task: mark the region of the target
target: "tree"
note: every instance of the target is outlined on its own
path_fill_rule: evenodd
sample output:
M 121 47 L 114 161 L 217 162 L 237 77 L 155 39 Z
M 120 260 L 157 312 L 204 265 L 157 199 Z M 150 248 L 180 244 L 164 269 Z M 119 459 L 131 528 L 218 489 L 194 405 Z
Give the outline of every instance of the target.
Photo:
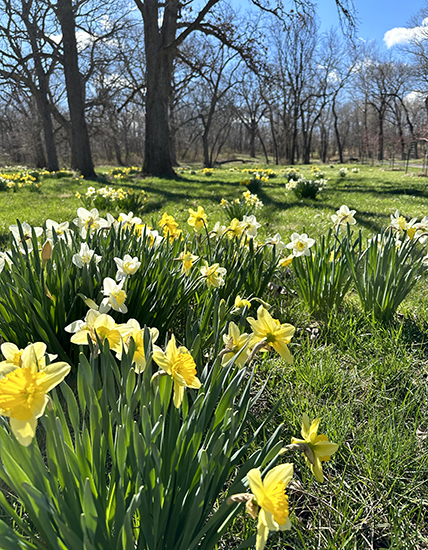
M 167 0 L 163 2 L 156 0 L 134 0 L 142 16 L 144 24 L 146 63 L 146 121 L 145 154 L 143 171 L 149 175 L 172 177 L 174 173 L 171 155 L 169 121 L 169 110 L 173 69 L 178 48 L 192 32 L 198 31 L 215 37 L 230 47 L 237 49 L 244 58 L 249 56 L 249 42 L 244 40 L 238 29 L 232 24 L 223 24 L 215 9 L 217 5 L 225 4 L 224 0 L 207 0 L 192 19 L 186 19 L 184 8 L 190 9 L 195 2 L 191 0 Z M 271 8 L 267 0 L 252 0 L 253 4 L 263 11 L 272 13 L 279 18 L 285 19 L 285 10 L 281 1 L 277 0 L 275 7 Z M 335 0 L 340 14 L 353 24 L 352 0 Z M 312 6 L 312 0 L 295 0 L 296 9 L 303 9 Z
M 92 159 L 89 135 L 85 115 L 85 91 L 81 74 L 79 70 L 75 20 L 75 9 L 71 0 L 57 0 L 56 11 L 61 26 L 63 49 L 63 59 L 64 71 L 71 125 L 72 147 L 74 150 L 76 162 L 76 167 L 85 178 L 95 178 L 96 176 Z
M 49 97 L 49 80 L 53 73 L 57 64 L 57 59 L 52 54 L 52 44 L 47 35 L 45 27 L 48 20 L 48 7 L 32 0 L 1 0 L 2 12 L 0 23 L 1 62 L 0 75 L 4 80 L 11 81 L 23 91 L 29 90 L 36 103 L 43 131 L 47 160 L 46 166 L 49 170 L 54 171 L 59 169 Z

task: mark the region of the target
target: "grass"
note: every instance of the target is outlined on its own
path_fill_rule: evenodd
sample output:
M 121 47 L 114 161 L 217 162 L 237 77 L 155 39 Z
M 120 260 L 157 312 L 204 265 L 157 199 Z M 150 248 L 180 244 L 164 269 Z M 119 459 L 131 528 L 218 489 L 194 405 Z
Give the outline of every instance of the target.
M 265 547 L 272 550 L 428 549 L 428 308 L 425 276 L 401 306 L 399 314 L 389 326 L 373 323 L 361 311 L 355 293 L 350 295 L 342 309 L 312 318 L 292 294 L 269 293 L 262 298 L 274 306 L 277 318 L 296 325 L 297 331 L 290 348 L 295 358 L 294 366 L 286 365 L 274 355 L 266 357 L 260 362 L 258 373 L 260 384 L 269 377 L 268 389 L 259 410 L 252 411 L 254 429 L 279 398 L 281 405 L 276 420 L 264 436 L 269 437 L 279 423 L 284 423 L 284 442 L 288 445 L 292 436 L 299 437 L 301 414 L 321 418 L 320 433 L 326 433 L 330 440 L 340 444 L 339 452 L 324 466 L 326 482 L 322 485 L 313 480 L 301 457 L 289 454 L 286 459 L 295 462 L 295 480 L 289 491 L 293 530 L 273 534 Z M 325 169 L 329 182 L 316 201 L 298 201 L 291 192 L 284 191 L 284 177 L 275 178 L 264 184 L 259 196 L 266 206 L 256 216 L 262 224 L 261 236 L 280 234 L 286 243 L 292 232 L 305 230 L 313 237 L 326 233 L 331 224 L 331 215 L 343 204 L 356 211 L 357 226 L 366 236 L 388 225 L 392 213 L 398 208 L 403 216 L 421 218 L 428 213 L 427 178 L 418 177 L 417 167 L 407 173 L 360 165 L 360 171 L 339 179 L 338 167 Z M 228 223 L 219 203 L 223 197 L 229 200 L 240 197 L 243 189 L 239 184 L 242 174 L 222 169 L 208 177 L 186 170 L 174 181 L 150 178 L 116 182 L 111 186 L 145 190 L 151 197 L 141 216 L 148 223 L 156 223 L 164 211 L 174 215 L 183 228 L 186 223 L 189 208 L 204 206 L 211 227 L 216 221 Z M 39 194 L 25 190 L 0 193 L 1 222 L 0 233 L 3 242 L 7 241 L 8 227 L 18 219 L 40 226 L 47 217 L 59 221 L 72 220 L 80 203 L 74 194 L 85 190 L 87 184 L 65 178 L 45 180 Z M 243 511 L 218 549 L 238 548 L 244 539 L 254 534 L 255 522 Z M 294 285 L 289 273 L 277 283 Z M 105 174 L 109 169 L 105 167 L 98 171 Z M 309 167 L 300 167 L 301 172 L 309 171 Z M 105 185 L 94 182 L 95 188 Z

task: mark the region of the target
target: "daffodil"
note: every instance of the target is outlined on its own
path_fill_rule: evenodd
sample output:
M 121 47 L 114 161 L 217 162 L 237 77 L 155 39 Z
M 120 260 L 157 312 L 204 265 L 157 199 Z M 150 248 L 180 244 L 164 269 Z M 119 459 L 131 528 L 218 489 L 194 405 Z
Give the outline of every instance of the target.
M 144 347 L 144 328 L 141 328 L 137 320 L 133 319 L 129 319 L 126 324 L 127 325 L 132 328 L 132 330 L 125 339 L 123 349 L 128 352 L 131 337 L 134 341 L 135 345 L 135 349 L 132 361 L 136 373 L 140 373 L 144 372 L 146 365 L 146 359 Z M 159 333 L 158 328 L 148 328 L 153 343 L 157 340 Z M 116 354 L 119 360 L 122 358 L 122 349 Z
M 227 271 L 225 268 L 220 267 L 218 263 L 212 264 L 214 265 L 209 266 L 206 260 L 203 267 L 201 267 L 201 272 L 202 276 L 206 278 L 206 280 L 208 287 L 219 287 L 224 286 L 225 283 L 223 277 L 226 275 Z
M 159 346 L 153 346 L 153 359 L 164 372 L 172 377 L 173 381 L 174 393 L 173 402 L 176 408 L 180 408 L 184 395 L 184 387 L 197 389 L 201 387 L 201 383 L 197 376 L 195 361 L 187 348 L 183 346 L 177 347 L 174 335 L 172 335 L 166 347 L 165 353 Z
M 350 210 L 346 205 L 342 205 L 339 210 L 336 211 L 336 214 L 332 215 L 331 218 L 333 222 L 335 227 L 341 226 L 352 225 L 356 224 L 355 218 L 353 217 L 356 212 L 355 210 Z
M 9 255 L 8 252 L 0 252 L 0 273 L 2 272 L 6 264 L 10 267 L 9 268 L 12 266 L 13 262 L 13 261 Z
M 224 365 L 230 361 L 235 355 L 239 354 L 234 362 L 240 367 L 244 367 L 250 353 L 250 349 L 245 345 L 248 343 L 250 336 L 246 333 L 241 333 L 238 327 L 234 322 L 230 322 L 227 335 L 223 335 L 223 340 L 226 346 L 222 353 L 222 365 Z
M 291 242 L 286 245 L 287 248 L 292 250 L 293 256 L 298 257 L 303 255 L 310 256 L 310 248 L 315 244 L 315 240 L 308 237 L 306 233 L 300 234 L 294 232 L 291 236 Z
M 128 310 L 125 301 L 127 296 L 125 291 L 122 288 L 125 280 L 123 278 L 118 285 L 112 278 L 106 277 L 103 282 L 103 293 L 105 297 L 101 303 L 101 310 L 104 314 L 111 308 L 121 313 L 127 313 Z
M 142 222 L 141 218 L 137 217 L 134 216 L 133 212 L 129 212 L 128 214 L 120 213 L 118 218 L 118 222 L 119 222 L 122 229 L 127 229 L 132 228 L 136 225 L 138 225 L 142 223 Z
M 245 230 L 248 236 L 252 237 L 256 237 L 257 235 L 257 231 L 261 224 L 257 222 L 256 218 L 254 215 L 246 216 L 244 214 L 243 219 L 243 223 L 245 226 L 244 230 Z
M 73 222 L 77 227 L 79 231 L 80 236 L 85 239 L 88 233 L 91 234 L 96 230 L 108 227 L 108 222 L 104 219 L 99 216 L 98 209 L 94 208 L 89 211 L 81 206 L 77 211 L 77 218 L 74 219 Z
M 22 236 L 19 228 L 16 224 L 9 226 L 9 230 L 10 230 L 17 245 L 19 249 L 22 253 L 31 252 L 33 249 L 33 244 L 32 240 L 33 230 L 37 238 L 41 236 L 44 230 L 40 227 L 34 227 L 30 226 L 27 222 L 23 222 L 21 225 Z M 26 248 L 24 245 L 25 242 Z
M 265 245 L 268 245 L 275 246 L 276 252 L 279 253 L 284 249 L 286 245 L 285 244 L 282 240 L 281 236 L 278 232 L 274 237 L 271 237 L 267 239 L 266 238 Z
M 179 257 L 175 259 L 181 262 L 182 262 L 182 272 L 186 275 L 188 275 L 193 265 L 199 258 L 199 257 L 192 254 L 188 251 L 186 249 L 179 254 Z
M 278 265 L 281 267 L 286 267 L 290 265 L 292 263 L 294 256 L 295 255 L 291 254 L 285 258 L 281 258 L 283 259 L 279 260 Z
M 89 265 L 93 261 L 96 267 L 101 260 L 103 258 L 95 253 L 94 250 L 90 249 L 87 243 L 81 243 L 79 253 L 74 254 L 72 258 L 72 263 L 81 269 L 85 265 Z
M 9 417 L 11 430 L 22 446 L 28 446 L 34 437 L 37 425 L 37 419 L 43 415 L 48 401 L 47 393 L 60 383 L 70 371 L 70 367 L 67 363 L 61 362 L 53 363 L 43 367 L 38 363 L 36 351 L 32 346 L 28 346 L 21 355 L 21 365 L 6 374 L 0 381 L 0 414 Z
M 235 299 L 234 306 L 235 310 L 242 310 L 246 307 L 250 308 L 251 307 L 251 303 L 250 301 L 243 298 L 242 299 L 240 295 L 237 295 Z
M 46 351 L 47 347 L 45 343 L 41 342 L 36 342 L 28 346 L 24 349 L 20 349 L 14 343 L 4 342 L 0 348 L 5 360 L 0 363 L 0 377 L 17 368 L 22 366 L 22 355 L 31 347 L 35 354 L 40 369 L 44 369 L 46 365 Z M 57 355 L 51 354 L 47 354 L 51 363 L 55 358 L 56 360 Z
M 286 463 L 275 467 L 270 470 L 262 481 L 260 469 L 251 469 L 247 475 L 250 489 L 254 497 L 255 503 L 260 509 L 258 516 L 258 521 L 256 543 L 256 550 L 263 550 L 268 539 L 269 531 L 288 530 L 292 527 L 289 517 L 289 512 L 288 497 L 285 492 L 286 488 L 293 476 L 293 464 Z
M 216 223 L 213 228 L 210 232 L 209 234 L 218 238 L 222 236 L 226 231 L 226 226 L 221 225 L 220 222 L 216 222 Z
M 169 215 L 166 213 L 164 213 L 159 223 L 164 233 L 164 237 L 170 236 L 174 236 L 179 231 L 178 228 L 178 224 L 175 220 L 173 216 Z
M 46 236 L 47 240 L 53 242 L 53 235 L 54 231 L 59 240 L 64 240 L 69 247 L 72 243 L 71 232 L 69 228 L 69 222 L 65 222 L 59 223 L 47 218 L 46 223 Z
M 199 206 L 197 212 L 192 209 L 188 210 L 190 215 L 187 221 L 188 225 L 194 227 L 195 231 L 198 231 L 204 227 L 207 223 L 207 216 L 204 211 L 203 207 Z
M 119 281 L 125 279 L 131 275 L 134 275 L 141 265 L 141 263 L 136 256 L 132 258 L 129 254 L 125 254 L 123 259 L 116 257 L 114 259 L 118 270 L 116 274 L 116 280 Z
M 253 333 L 249 343 L 250 347 L 253 347 L 260 342 L 265 341 L 266 347 L 271 347 L 280 354 L 281 357 L 291 364 L 293 363 L 293 359 L 287 345 L 293 336 L 296 328 L 290 324 L 282 324 L 277 320 L 272 318 L 268 310 L 261 305 L 258 309 L 257 314 L 257 320 L 251 317 L 247 318 L 247 320 L 251 326 Z
M 304 454 L 303 455 L 307 464 L 315 477 L 320 482 L 324 481 L 322 466 L 322 462 L 327 462 L 337 450 L 339 446 L 337 444 L 329 442 L 327 436 L 323 434 L 317 435 L 319 423 L 319 419 L 315 419 L 311 424 L 308 415 L 305 413 L 302 418 L 302 427 L 301 434 L 304 439 L 292 438 L 291 443 L 303 445 Z
M 227 233 L 229 238 L 232 239 L 235 237 L 240 238 L 245 228 L 245 223 L 241 221 L 240 222 L 237 218 L 233 218 L 230 224 L 227 229 Z
M 133 327 L 126 324 L 116 324 L 113 318 L 106 314 L 101 314 L 95 310 L 90 310 L 87 315 L 84 322 L 75 322 L 64 329 L 74 333 L 70 340 L 73 343 L 81 345 L 88 345 L 88 335 L 96 346 L 98 343 L 97 336 L 101 342 L 108 341 L 110 349 L 117 352 L 121 352 L 122 348 L 122 339 L 129 335 L 132 331 Z

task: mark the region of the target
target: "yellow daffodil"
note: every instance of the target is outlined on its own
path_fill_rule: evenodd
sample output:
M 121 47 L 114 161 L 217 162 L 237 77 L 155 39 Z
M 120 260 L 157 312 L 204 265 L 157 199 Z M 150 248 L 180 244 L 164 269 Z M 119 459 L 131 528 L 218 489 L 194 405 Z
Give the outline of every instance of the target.
M 194 227 L 195 231 L 198 231 L 204 227 L 207 223 L 207 216 L 204 211 L 204 209 L 199 205 L 196 213 L 192 208 L 188 210 L 190 215 L 187 222 L 191 227 Z
M 113 318 L 106 314 L 100 314 L 96 311 L 90 310 L 87 315 L 86 322 L 76 326 L 77 329 L 71 338 L 71 342 L 82 345 L 88 344 L 88 334 L 94 344 L 97 345 L 97 336 L 103 343 L 106 338 L 108 340 L 110 349 L 117 352 L 121 352 L 122 348 L 122 338 L 129 335 L 132 331 L 133 327 L 126 324 L 116 324 Z M 67 329 L 72 332 L 71 325 Z
M 203 277 L 206 277 L 206 281 L 208 286 L 209 287 L 213 286 L 218 288 L 219 287 L 224 286 L 225 283 L 223 278 L 227 271 L 225 268 L 220 267 L 218 263 L 212 264 L 214 265 L 208 266 L 208 261 L 204 261 L 204 265 L 200 270 Z
M 193 255 L 188 251 L 186 249 L 179 254 L 179 257 L 175 259 L 182 262 L 182 272 L 186 275 L 188 275 L 193 265 L 199 258 L 198 256 Z
M 135 349 L 132 361 L 134 365 L 134 369 L 137 374 L 144 372 L 146 365 L 146 360 L 144 346 L 144 328 L 141 328 L 137 320 L 133 319 L 129 319 L 126 324 L 130 327 L 132 327 L 132 331 L 125 339 L 124 346 L 125 352 L 128 352 L 131 337 L 134 341 L 135 345 Z M 152 342 L 156 341 L 159 335 L 159 332 L 157 328 L 148 328 L 150 333 Z M 115 355 L 120 359 L 122 358 L 122 349 Z
M 235 299 L 234 306 L 236 310 L 242 310 L 246 307 L 250 308 L 251 307 L 251 303 L 250 301 L 240 297 L 240 295 L 237 295 Z
M 245 333 L 241 334 L 238 326 L 234 323 L 230 321 L 227 335 L 223 335 L 223 340 L 226 347 L 223 351 L 222 365 L 224 365 L 230 361 L 233 357 L 239 353 L 234 363 L 240 367 L 244 366 L 250 353 L 249 346 L 245 347 L 249 340 L 249 334 Z
M 22 356 L 26 350 L 31 348 L 36 355 L 37 362 L 41 370 L 44 369 L 46 364 L 46 358 L 45 360 L 47 345 L 42 342 L 37 342 L 28 346 L 24 349 L 20 349 L 13 343 L 6 342 L 1 345 L 1 351 L 5 359 L 4 361 L 0 362 L 0 378 L 16 368 L 21 367 L 22 363 Z M 47 354 L 51 362 L 56 359 L 57 355 Z
M 269 312 L 262 305 L 258 308 L 257 315 L 257 320 L 251 317 L 247 319 L 252 328 L 253 334 L 249 344 L 251 348 L 265 339 L 267 347 L 271 347 L 280 354 L 281 357 L 291 364 L 293 363 L 293 358 L 287 346 L 293 336 L 296 328 L 290 324 L 282 324 L 277 320 L 272 318 Z
M 268 539 L 269 531 L 288 530 L 292 527 L 289 517 L 288 499 L 285 490 L 293 475 L 293 464 L 283 464 L 273 468 L 268 473 L 262 482 L 260 469 L 253 469 L 248 472 L 247 476 L 250 488 L 257 505 L 260 509 L 258 517 L 258 522 L 256 544 L 256 550 L 263 550 Z
M 70 371 L 70 366 L 64 362 L 60 362 L 44 365 L 42 369 L 38 362 L 36 351 L 30 344 L 23 352 L 20 359 L 20 366 L 9 372 L 0 380 L 0 414 L 9 417 L 11 430 L 19 442 L 24 446 L 28 446 L 34 437 L 37 425 L 37 419 L 42 416 L 48 401 L 47 393 L 60 383 Z
M 241 221 L 240 222 L 237 218 L 233 218 L 230 224 L 227 229 L 227 233 L 229 238 L 232 239 L 235 237 L 240 238 L 240 237 L 245 229 L 245 223 Z
M 173 216 L 171 216 L 166 213 L 164 213 L 159 223 L 164 233 L 164 236 L 173 235 L 177 232 L 178 224 L 175 220 Z
M 282 267 L 286 267 L 290 265 L 292 263 L 294 256 L 295 255 L 291 254 L 285 258 L 282 258 L 278 263 L 279 266 Z
M 337 450 L 339 446 L 337 444 L 329 442 L 327 436 L 323 434 L 317 435 L 317 432 L 319 424 L 319 419 L 315 419 L 311 424 L 308 415 L 305 413 L 302 418 L 302 427 L 301 434 L 304 439 L 292 438 L 292 444 L 302 444 L 307 446 L 308 448 L 303 447 L 304 451 L 304 457 L 306 462 L 316 479 L 320 482 L 324 481 L 322 466 L 322 462 L 327 462 Z
M 201 387 L 201 383 L 195 374 L 197 374 L 195 362 L 192 356 L 185 346 L 181 346 L 177 348 L 174 335 L 172 335 L 166 347 L 165 353 L 160 347 L 153 345 L 153 359 L 164 372 L 172 377 L 173 381 L 174 393 L 173 402 L 176 408 L 180 408 L 184 395 L 184 387 L 197 389 Z

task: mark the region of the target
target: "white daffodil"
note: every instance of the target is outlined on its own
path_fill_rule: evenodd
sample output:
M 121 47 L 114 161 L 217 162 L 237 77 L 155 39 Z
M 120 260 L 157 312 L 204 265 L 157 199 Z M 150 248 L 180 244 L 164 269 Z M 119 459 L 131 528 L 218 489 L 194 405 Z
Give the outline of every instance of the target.
M 92 260 L 94 261 L 96 266 L 100 262 L 102 257 L 94 253 L 94 250 L 90 249 L 87 243 L 81 243 L 81 247 L 79 253 L 73 254 L 72 260 L 73 264 L 77 266 L 78 268 L 82 268 L 84 264 L 89 265 Z
M 59 239 L 64 240 L 69 247 L 72 243 L 71 234 L 69 227 L 69 222 L 65 222 L 59 223 L 54 221 L 50 219 L 46 219 L 46 237 L 52 244 L 53 240 L 53 234 L 54 230 L 56 234 Z
M 256 237 L 257 235 L 257 231 L 261 224 L 257 222 L 256 218 L 253 214 L 249 216 L 243 216 L 243 221 L 245 225 L 245 230 L 248 236 L 252 237 Z
M 224 286 L 225 282 L 223 278 L 227 272 L 226 268 L 220 267 L 218 263 L 212 264 L 214 265 L 209 266 L 207 261 L 205 261 L 204 266 L 200 268 L 200 273 L 201 271 L 202 276 L 206 278 L 208 288 L 213 287 L 211 286 L 218 288 Z
M 291 236 L 291 242 L 286 245 L 287 248 L 292 250 L 294 256 L 296 257 L 304 255 L 309 257 L 310 253 L 310 248 L 314 245 L 315 241 L 314 239 L 308 237 L 306 233 L 300 235 L 297 233 L 293 233 Z
M 34 230 L 37 238 L 41 236 L 44 230 L 40 227 L 34 227 L 30 226 L 26 221 L 21 224 L 22 233 L 22 237 L 19 228 L 16 224 L 9 226 L 9 230 L 11 231 L 15 241 L 19 248 L 22 253 L 30 252 L 33 250 L 32 235 L 32 230 Z M 25 249 L 24 242 L 26 245 L 27 250 Z
M 126 292 L 122 288 L 124 282 L 124 278 L 118 285 L 112 278 L 106 277 L 103 282 L 103 293 L 105 297 L 102 301 L 99 311 L 102 313 L 107 313 L 111 308 L 119 312 L 123 313 L 127 313 L 128 309 L 125 304 L 126 296 Z
M 275 245 L 276 249 L 276 252 L 279 253 L 286 247 L 285 243 L 281 240 L 281 236 L 278 232 L 274 237 L 271 237 L 267 239 L 266 238 L 265 245 Z
M 0 252 L 0 273 L 2 272 L 6 264 L 8 264 L 9 268 L 10 268 L 13 263 L 12 259 L 11 258 L 7 252 Z
M 146 239 L 148 244 L 152 247 L 156 249 L 160 244 L 163 240 L 163 238 L 159 233 L 157 230 L 150 230 L 146 225 L 142 232 L 141 237 L 141 238 Z
M 118 218 L 118 222 L 119 222 L 122 229 L 128 229 L 133 227 L 136 225 L 140 225 L 142 222 L 141 218 L 137 217 L 134 217 L 134 216 L 133 212 L 129 212 L 128 214 L 120 213 Z
M 226 231 L 226 226 L 221 225 L 220 222 L 216 222 L 216 223 L 213 228 L 209 233 L 209 234 L 218 238 L 222 236 Z
M 141 264 L 137 257 L 132 258 L 129 254 L 126 254 L 123 259 L 115 257 L 114 260 L 117 266 L 116 280 L 119 281 L 126 278 L 131 275 L 134 275 L 140 266 Z
M 342 226 L 346 226 L 347 224 L 352 225 L 356 224 L 356 221 L 353 216 L 357 212 L 354 210 L 350 210 L 346 205 L 342 205 L 339 210 L 336 211 L 336 214 L 330 215 L 335 227 Z
M 99 216 L 98 209 L 94 208 L 89 211 L 81 206 L 77 211 L 78 217 L 73 220 L 73 222 L 77 227 L 80 235 L 84 240 L 89 232 L 91 235 L 95 230 L 108 227 L 109 223 L 104 219 Z

